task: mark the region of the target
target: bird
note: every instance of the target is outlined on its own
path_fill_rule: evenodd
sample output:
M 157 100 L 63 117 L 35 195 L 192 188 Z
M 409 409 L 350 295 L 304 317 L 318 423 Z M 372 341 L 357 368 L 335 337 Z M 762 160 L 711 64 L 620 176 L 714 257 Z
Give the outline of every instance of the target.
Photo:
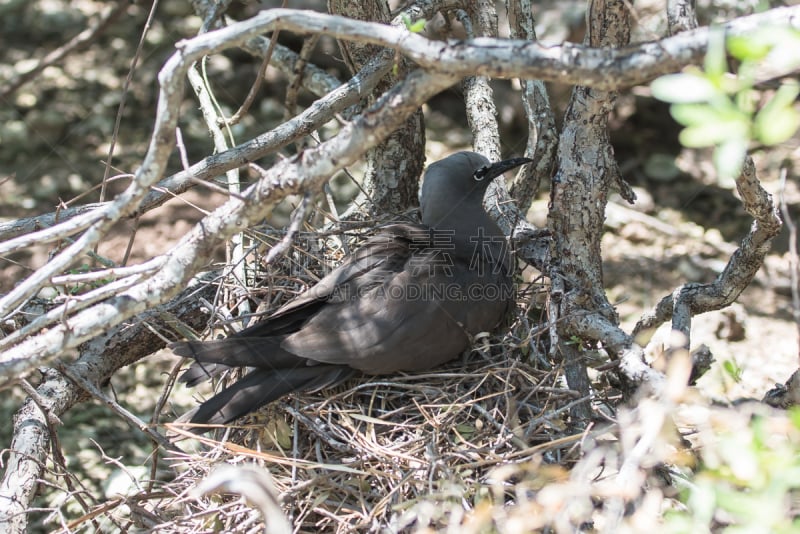
M 495 329 L 515 304 L 514 261 L 503 232 L 483 207 L 484 194 L 492 180 L 532 160 L 525 158 L 512 158 L 493 163 L 477 152 L 460 151 L 427 166 L 420 193 L 421 223 L 398 223 L 382 226 L 338 266 L 313 286 L 263 320 L 224 339 L 205 341 L 178 341 L 168 345 L 174 354 L 195 360 L 178 380 L 190 387 L 229 368 L 247 367 L 253 370 L 177 420 L 189 424 L 192 432 L 202 433 L 217 425 L 226 425 L 291 392 L 320 390 L 337 384 L 357 373 L 383 375 L 432 369 L 463 354 L 477 334 Z

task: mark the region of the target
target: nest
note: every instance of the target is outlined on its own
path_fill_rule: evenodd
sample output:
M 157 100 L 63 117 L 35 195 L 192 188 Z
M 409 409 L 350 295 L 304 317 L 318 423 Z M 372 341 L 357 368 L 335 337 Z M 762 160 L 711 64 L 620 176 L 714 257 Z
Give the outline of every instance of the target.
M 276 402 L 231 430 L 222 431 L 225 439 L 194 455 L 175 459 L 185 474 L 168 485 L 176 497 L 158 507 L 175 512 L 179 516 L 158 526 L 159 531 L 185 532 L 188 525 L 200 532 L 210 528 L 227 532 L 248 532 L 261 515 L 236 496 L 221 498 L 217 495 L 188 499 L 182 496 L 200 479 L 206 478 L 217 464 L 253 462 L 267 470 L 288 517 L 299 531 L 347 532 L 354 530 L 402 530 L 409 527 L 442 527 L 460 520 L 482 500 L 505 502 L 514 498 L 515 484 L 497 473 L 499 467 L 545 463 L 568 464 L 573 447 L 582 435 L 570 433 L 564 423 L 575 395 L 554 385 L 555 374 L 542 372 L 516 359 L 501 356 L 495 361 L 472 357 L 464 364 L 450 365 L 434 373 L 375 379 L 352 380 L 342 387 L 314 394 L 298 395 Z
M 155 489 L 158 494 L 140 496 L 147 504 L 138 521 L 160 532 L 260 532 L 265 526 L 275 532 L 288 523 L 298 532 L 398 531 L 451 528 L 473 522 L 495 524 L 501 519 L 487 511 L 504 510 L 535 493 L 550 477 L 564 477 L 560 467 L 574 462 L 583 432 L 570 421 L 570 409 L 589 400 L 563 386 L 562 374 L 557 368 L 543 369 L 535 362 L 540 340 L 528 325 L 529 310 L 523 303 L 503 337 L 480 336 L 472 353 L 430 372 L 378 377 L 359 376 L 335 388 L 286 397 L 201 441 L 197 452 L 168 459 L 180 476 Z M 304 243 L 253 276 L 252 283 L 263 289 L 248 289 L 248 295 L 262 295 L 262 308 L 274 309 L 319 279 L 321 270 L 344 255 L 344 245 L 333 236 L 322 239 L 315 233 L 311 238 L 319 247 Z M 225 464 L 241 469 L 220 475 L 214 470 Z M 210 486 L 197 491 L 198 481 L 209 481 Z M 311 253 L 315 248 L 328 250 L 325 255 Z M 523 287 L 529 297 L 536 285 Z M 241 488 L 253 476 L 250 490 Z M 252 265 L 260 265 L 260 258 L 253 257 Z M 278 504 L 270 508 L 263 500 Z

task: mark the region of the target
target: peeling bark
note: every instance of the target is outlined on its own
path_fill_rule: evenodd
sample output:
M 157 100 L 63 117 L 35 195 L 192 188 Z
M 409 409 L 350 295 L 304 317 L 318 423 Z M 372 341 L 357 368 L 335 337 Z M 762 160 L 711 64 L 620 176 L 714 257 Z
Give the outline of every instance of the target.
M 417 204 L 419 181 L 425 162 L 425 131 L 422 110 L 418 109 L 394 132 L 385 140 L 367 152 L 366 158 L 367 166 L 359 196 L 353 203 L 352 208 L 341 218 L 348 219 L 374 219 L 389 213 L 400 213 Z M 376 57 L 383 57 L 385 61 L 393 63 L 393 68 L 374 88 L 371 100 L 378 97 L 409 72 L 410 63 L 402 56 L 393 57 L 392 51 L 375 45 L 340 40 L 339 45 L 348 66 L 353 73 L 359 72 Z M 359 3 L 348 0 L 328 0 L 328 9 L 333 14 L 344 15 L 357 20 L 388 23 L 391 19 L 389 7 L 385 0 Z M 398 19 L 393 23 L 399 27 L 403 23 Z
M 552 311 L 561 322 L 556 332 L 562 338 L 576 337 L 609 345 L 608 334 L 618 327 L 619 320 L 605 293 L 602 271 L 601 241 L 604 227 L 605 211 L 611 186 L 621 180 L 608 133 L 608 114 L 613 109 L 616 93 L 580 86 L 574 88 L 566 112 L 557 152 L 557 170 L 552 181 L 548 228 L 552 235 L 550 277 L 562 283 L 552 285 L 559 293 L 551 295 Z M 594 0 L 587 14 L 588 32 L 584 44 L 595 47 L 624 46 L 630 38 L 630 23 L 628 9 L 625 0 Z M 566 363 L 570 371 L 566 375 L 571 389 L 585 388 L 585 364 L 568 357 Z M 647 376 L 634 361 L 642 351 L 631 351 L 632 339 L 619 330 L 625 341 L 619 348 L 629 353 L 630 366 L 621 368 L 643 378 Z M 594 322 L 603 323 L 603 335 L 597 337 L 596 326 L 589 326 Z M 558 339 L 551 339 L 552 344 L 562 344 Z

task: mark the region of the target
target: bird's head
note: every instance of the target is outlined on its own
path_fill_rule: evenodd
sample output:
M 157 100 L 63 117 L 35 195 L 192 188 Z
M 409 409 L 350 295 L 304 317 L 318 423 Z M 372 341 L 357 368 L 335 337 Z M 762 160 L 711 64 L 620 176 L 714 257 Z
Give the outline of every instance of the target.
M 479 209 L 483 214 L 482 201 L 487 188 L 493 179 L 514 168 L 532 161 L 528 158 L 514 158 L 492 163 L 483 155 L 468 151 L 462 151 L 431 164 L 426 170 L 420 194 L 420 204 L 423 224 L 435 227 L 443 220 L 453 217 L 457 211 L 461 217 L 469 217 L 470 211 Z

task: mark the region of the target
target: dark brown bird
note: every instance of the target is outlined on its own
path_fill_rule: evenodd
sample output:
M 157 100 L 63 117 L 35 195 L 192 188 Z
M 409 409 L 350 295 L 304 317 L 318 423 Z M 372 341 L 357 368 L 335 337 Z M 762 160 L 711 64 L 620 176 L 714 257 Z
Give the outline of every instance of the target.
M 169 345 L 175 354 L 196 359 L 180 380 L 191 386 L 229 367 L 250 367 L 254 370 L 180 419 L 195 424 L 226 424 L 292 391 L 320 389 L 337 383 L 358 371 L 374 375 L 430 369 L 454 358 L 470 346 L 473 335 L 496 328 L 514 301 L 513 263 L 504 234 L 483 208 L 483 198 L 488 184 L 503 173 L 532 160 L 519 157 L 492 164 L 483 156 L 473 152 L 460 152 L 428 166 L 421 192 L 422 224 L 394 224 L 382 228 L 347 259 L 314 286 L 263 321 L 225 339 L 205 342 L 183 341 Z

